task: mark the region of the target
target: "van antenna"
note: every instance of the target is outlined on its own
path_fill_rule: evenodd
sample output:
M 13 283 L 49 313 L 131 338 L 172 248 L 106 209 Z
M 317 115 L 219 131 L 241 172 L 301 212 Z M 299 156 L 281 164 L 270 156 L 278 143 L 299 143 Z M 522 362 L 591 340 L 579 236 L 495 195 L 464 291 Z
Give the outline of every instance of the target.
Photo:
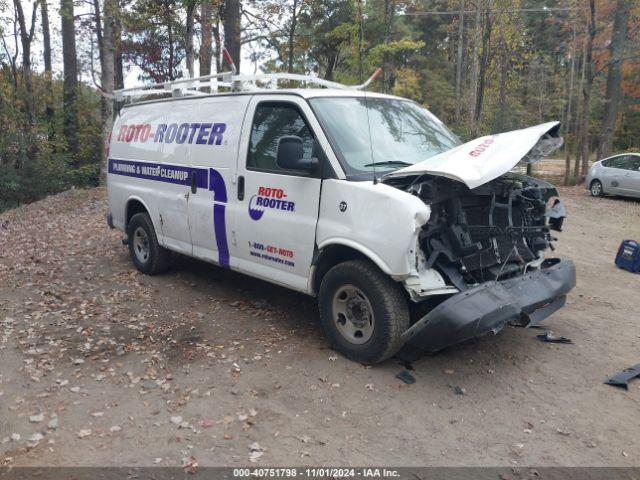
M 373 150 L 371 128 L 368 103 L 367 92 L 367 87 L 369 82 L 379 75 L 381 68 L 378 68 L 372 77 L 365 83 L 363 88 L 365 104 L 365 107 L 367 115 L 367 120 L 369 140 L 370 151 L 371 157 L 371 162 L 373 169 L 373 183 L 375 186 L 378 182 L 377 178 L 376 171 L 375 159 Z

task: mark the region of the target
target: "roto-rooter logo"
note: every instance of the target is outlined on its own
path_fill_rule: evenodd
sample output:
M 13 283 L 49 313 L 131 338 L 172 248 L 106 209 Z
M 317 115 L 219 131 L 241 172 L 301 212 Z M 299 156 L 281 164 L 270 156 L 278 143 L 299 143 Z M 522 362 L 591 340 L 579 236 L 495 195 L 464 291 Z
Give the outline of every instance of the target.
M 264 187 L 259 187 L 257 194 L 252 196 L 248 205 L 248 210 L 250 218 L 256 221 L 261 219 L 266 209 L 270 209 L 281 210 L 291 212 L 295 212 L 295 202 L 285 200 L 287 197 L 283 189 Z
M 472 150 L 469 153 L 470 156 L 475 157 L 479 156 L 488 149 L 489 146 L 494 143 L 494 140 L 491 136 L 480 143 Z
M 226 124 L 222 123 L 172 123 L 170 124 L 160 124 L 153 130 L 151 124 L 141 124 L 121 125 L 118 132 L 117 141 L 129 143 L 134 142 L 146 142 L 151 140 L 155 143 L 200 144 L 217 145 L 221 145 L 223 140 L 223 134 L 226 129 Z

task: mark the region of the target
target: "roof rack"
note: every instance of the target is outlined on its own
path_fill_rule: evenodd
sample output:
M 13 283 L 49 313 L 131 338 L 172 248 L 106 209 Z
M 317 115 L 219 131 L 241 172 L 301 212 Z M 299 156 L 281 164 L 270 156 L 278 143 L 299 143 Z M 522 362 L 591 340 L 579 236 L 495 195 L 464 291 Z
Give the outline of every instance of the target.
M 246 75 L 238 75 L 236 67 L 225 48 L 222 54 L 231 67 L 231 71 L 192 78 L 184 78 L 167 82 L 148 84 L 117 90 L 110 94 L 100 90 L 101 95 L 117 101 L 123 101 L 128 98 L 133 102 L 150 96 L 161 95 L 170 95 L 175 98 L 190 96 L 208 95 L 217 92 L 221 88 L 227 89 L 232 92 L 239 92 L 269 90 L 277 89 L 280 81 L 296 82 L 328 88 L 352 90 L 363 90 L 381 73 L 381 68 L 377 69 L 366 82 L 359 85 L 350 86 L 308 75 L 285 73 Z

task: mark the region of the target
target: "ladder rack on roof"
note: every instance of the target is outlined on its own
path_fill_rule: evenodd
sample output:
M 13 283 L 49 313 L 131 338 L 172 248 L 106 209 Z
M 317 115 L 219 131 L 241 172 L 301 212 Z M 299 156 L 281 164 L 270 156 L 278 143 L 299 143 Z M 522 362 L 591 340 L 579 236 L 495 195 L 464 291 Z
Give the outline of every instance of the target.
M 115 90 L 112 96 L 102 92 L 104 96 L 121 102 L 128 98 L 133 102 L 142 98 L 155 95 L 170 95 L 175 98 L 179 97 L 207 95 L 221 87 L 226 88 L 233 92 L 241 92 L 277 89 L 279 81 L 299 82 L 322 87 L 346 90 L 363 90 L 380 74 L 381 68 L 377 69 L 367 81 L 359 85 L 349 86 L 308 75 L 285 73 L 242 75 L 236 74 L 235 65 L 231 65 L 233 71 L 191 78 L 185 78 L 163 83 L 148 84 L 135 87 Z M 208 88 L 208 92 L 201 91 Z

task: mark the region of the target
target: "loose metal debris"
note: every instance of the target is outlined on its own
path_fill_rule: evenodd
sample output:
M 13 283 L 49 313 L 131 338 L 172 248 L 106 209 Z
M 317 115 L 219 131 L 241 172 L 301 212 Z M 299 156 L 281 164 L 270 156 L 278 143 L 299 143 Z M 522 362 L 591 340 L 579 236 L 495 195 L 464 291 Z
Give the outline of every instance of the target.
M 414 384 L 415 382 L 415 378 L 408 371 L 404 370 L 396 374 L 396 378 L 400 379 L 402 381 L 407 384 Z
M 543 334 L 536 335 L 538 339 L 544 342 L 552 343 L 573 344 L 572 340 L 566 337 L 562 336 L 556 336 L 550 331 L 548 331 Z
M 628 391 L 628 381 L 636 377 L 640 377 L 640 364 L 637 364 L 613 375 L 608 378 L 604 383 L 610 385 L 620 387 Z

